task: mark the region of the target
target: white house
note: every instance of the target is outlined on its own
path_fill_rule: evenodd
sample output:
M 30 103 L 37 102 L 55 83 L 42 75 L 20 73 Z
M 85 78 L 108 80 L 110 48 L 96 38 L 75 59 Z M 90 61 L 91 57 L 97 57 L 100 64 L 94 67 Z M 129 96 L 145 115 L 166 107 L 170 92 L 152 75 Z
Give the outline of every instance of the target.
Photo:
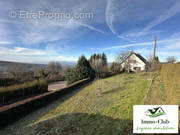
M 130 70 L 134 72 L 141 71 L 145 70 L 147 67 L 148 61 L 147 63 L 146 59 L 139 54 L 136 53 L 132 51 L 125 61 L 124 60 L 121 64 L 123 70 L 128 63 Z

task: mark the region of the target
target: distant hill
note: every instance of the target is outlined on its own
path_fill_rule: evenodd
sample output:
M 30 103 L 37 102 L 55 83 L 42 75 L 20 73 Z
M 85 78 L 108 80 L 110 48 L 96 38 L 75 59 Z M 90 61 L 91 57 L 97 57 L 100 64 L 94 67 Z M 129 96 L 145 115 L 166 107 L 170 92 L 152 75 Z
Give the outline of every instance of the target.
M 14 62 L 4 61 L 0 61 L 0 71 L 5 71 L 9 69 L 17 68 L 21 68 L 27 70 L 32 70 L 43 67 L 44 67 L 48 66 L 44 64 L 34 64 L 26 63 Z
M 65 61 L 60 61 L 60 63 L 63 67 L 68 66 L 72 66 L 72 67 L 76 65 L 78 63 L 76 62 L 75 62 L 71 61 L 73 62 Z
M 40 64 L 26 63 L 16 62 L 4 61 L 0 61 L 0 71 L 5 71 L 9 69 L 18 68 L 28 70 L 33 70 L 38 68 L 47 67 L 47 64 Z M 60 61 L 60 63 L 63 67 L 70 66 L 75 66 L 76 64 L 76 62 L 72 62 Z

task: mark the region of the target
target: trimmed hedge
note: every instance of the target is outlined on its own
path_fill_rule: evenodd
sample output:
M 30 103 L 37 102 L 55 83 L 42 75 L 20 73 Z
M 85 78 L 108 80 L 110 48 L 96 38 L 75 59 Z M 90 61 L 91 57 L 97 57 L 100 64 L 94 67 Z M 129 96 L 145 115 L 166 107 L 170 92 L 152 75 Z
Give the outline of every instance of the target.
M 28 76 L 21 78 L 8 78 L 10 77 L 4 78 L 0 78 L 0 87 L 7 87 L 13 85 L 18 85 L 23 83 L 30 82 L 34 81 L 36 78 L 30 77 L 26 77 Z
M 13 78 L 0 78 L 0 87 L 6 87 L 12 85 L 18 84 L 20 81 Z
M 60 97 L 72 92 L 73 91 L 90 82 L 92 80 L 88 78 L 81 80 L 74 83 L 65 88 L 61 89 L 57 91 L 53 91 L 45 93 L 35 97 L 33 97 L 29 99 L 24 100 L 21 102 L 12 104 L 0 109 L 0 129 L 3 127 L 7 126 L 7 124 L 8 124 L 15 121 L 24 116 L 34 111 L 35 110 L 40 108 L 46 105 L 59 98 Z
M 42 93 L 47 91 L 48 89 L 48 85 L 46 81 L 44 80 L 36 80 L 32 82 L 27 82 L 23 84 L 9 86 L 7 87 L 1 87 L 0 90 L 0 104 L 3 104 L 10 101 L 15 100 L 19 98 L 21 98 L 25 96 L 29 96 L 29 95 Z

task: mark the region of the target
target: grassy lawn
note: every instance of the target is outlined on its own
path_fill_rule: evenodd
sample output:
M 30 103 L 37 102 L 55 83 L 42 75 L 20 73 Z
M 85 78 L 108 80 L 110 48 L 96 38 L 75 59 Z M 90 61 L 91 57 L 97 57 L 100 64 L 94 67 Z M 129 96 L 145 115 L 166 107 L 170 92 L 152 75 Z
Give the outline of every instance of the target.
M 151 86 L 149 91 L 148 92 L 145 101 L 144 99 L 144 104 L 150 105 L 154 105 L 158 104 L 159 105 L 163 105 L 168 104 L 168 102 L 167 95 L 165 91 L 164 82 L 162 80 L 161 73 L 159 72 L 154 72 L 156 73 L 152 73 L 152 75 L 154 78 L 152 84 L 152 86 Z
M 40 109 L 34 112 L 22 119 L 11 125 L 5 129 L 0 131 L 0 134 L 5 135 L 9 133 L 12 134 L 19 134 L 28 135 L 32 134 L 59 135 L 103 135 L 131 135 L 132 131 L 133 105 L 144 104 L 180 104 L 179 100 L 180 94 L 180 65 L 176 64 L 169 64 L 162 66 L 161 72 L 149 73 L 125 74 L 125 73 L 104 79 L 94 81 L 86 86 L 79 89 L 55 101 L 47 106 Z M 151 78 L 154 78 L 152 82 L 152 86 L 148 89 L 150 85 Z
M 142 104 L 143 102 L 142 100 L 147 89 L 147 83 L 148 85 L 147 76 L 142 76 L 142 74 L 137 74 L 139 75 L 133 74 L 130 75 L 126 74 L 121 74 L 123 75 L 118 75 L 113 77 L 95 81 L 91 84 L 88 86 L 84 88 L 78 93 L 76 95 L 60 104 L 59 105 L 59 106 L 52 110 L 38 120 L 40 121 L 63 114 L 68 113 L 80 113 L 99 114 L 107 116 L 114 118 L 119 118 L 128 119 L 132 120 L 132 105 L 137 104 Z M 100 96 L 99 93 L 99 88 L 103 89 L 102 90 L 102 94 Z
M 177 64 L 169 64 L 163 65 L 161 72 L 161 77 L 165 85 L 164 85 L 168 101 L 169 104 L 179 104 L 180 106 L 180 63 L 175 63 Z
M 155 76 L 155 78 L 152 84 L 152 86 L 150 90 L 147 95 L 147 97 L 145 100 L 145 104 L 153 104 L 172 105 L 180 105 L 180 63 L 174 64 L 169 63 L 171 64 L 166 64 L 162 66 L 161 72 L 154 73 L 153 76 Z M 179 128 L 180 126 L 180 119 L 179 121 Z M 180 116 L 180 111 L 179 113 L 179 118 Z
M 54 135 L 64 134 L 62 135 L 70 134 L 74 134 L 83 135 L 88 134 L 92 135 L 96 134 L 101 135 L 99 134 L 108 135 L 113 134 L 117 135 L 122 134 L 132 134 L 132 112 L 133 114 L 132 106 L 136 104 L 143 104 L 143 99 L 149 86 L 148 73 L 139 73 L 137 74 L 124 74 L 118 75 L 108 78 L 95 81 L 83 88 L 76 91 L 70 95 L 68 95 L 57 101 L 54 106 L 49 109 L 41 109 L 35 112 L 32 116 L 28 116 L 22 121 L 16 124 L 16 128 L 21 126 L 21 130 L 16 132 L 21 132 L 21 134 L 45 134 L 45 133 Z M 42 114 L 37 117 L 42 111 L 47 111 Z M 36 115 L 36 118 L 32 117 Z M 100 93 L 101 88 L 101 95 Z

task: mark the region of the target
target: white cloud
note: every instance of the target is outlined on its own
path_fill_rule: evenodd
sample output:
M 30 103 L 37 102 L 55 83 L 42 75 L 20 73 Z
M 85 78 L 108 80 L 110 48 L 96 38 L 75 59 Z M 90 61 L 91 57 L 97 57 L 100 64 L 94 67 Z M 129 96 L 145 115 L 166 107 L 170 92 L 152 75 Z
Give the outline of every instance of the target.
M 180 38 L 180 32 L 177 32 L 173 34 L 172 33 L 171 38 Z
M 104 34 L 105 32 L 97 28 L 93 27 L 93 22 L 95 23 L 95 21 L 90 21 L 88 19 L 84 20 L 83 19 L 75 20 L 72 19 L 52 20 L 46 17 L 39 19 L 35 20 L 31 19 L 27 19 L 9 18 L 8 15 L 9 11 L 17 11 L 17 12 L 26 10 L 27 11 L 32 11 L 34 12 L 43 11 L 47 13 L 50 12 L 69 12 L 73 13 L 80 12 L 87 12 L 92 10 L 93 11 L 97 13 L 97 14 L 102 11 L 102 8 L 99 8 L 99 5 L 102 5 L 102 0 L 100 2 L 96 2 L 97 4 L 98 5 L 94 6 L 91 1 L 86 1 L 78 0 L 75 2 L 72 0 L 68 2 L 64 0 L 53 2 L 53 3 L 47 0 L 41 0 L 37 2 L 36 0 L 31 0 L 33 1 L 27 3 L 22 0 L 18 0 L 20 1 L 2 2 L 1 0 L 2 5 L 7 5 L 5 6 L 1 6 L 0 11 L 2 13 L 0 17 L 1 17 L 0 22 L 0 29 L 4 28 L 3 29 L 3 31 L 1 29 L 0 31 L 4 35 L 3 39 L 7 39 L 8 42 L 10 40 L 10 36 L 12 36 L 13 40 L 13 42 L 15 42 L 27 45 L 49 42 L 60 40 L 70 40 L 77 37 L 81 35 L 84 31 L 78 32 L 80 31 L 82 27 L 88 28 L 90 30 Z M 0 40 L 1 42 L 1 38 L 0 36 Z M 68 38 L 71 37 L 70 39 Z
M 156 56 L 158 56 L 161 62 L 166 61 L 166 58 L 169 56 L 174 56 L 179 62 L 180 60 L 180 54 L 178 50 L 168 51 L 170 50 L 164 49 L 163 50 L 159 50 L 156 52 Z M 153 53 L 151 50 L 150 50 L 146 48 L 140 48 L 142 49 L 138 49 L 134 50 L 135 52 L 140 54 L 146 58 L 148 59 L 150 55 L 151 57 Z
M 105 14 L 106 22 L 108 26 L 112 33 L 116 35 L 116 31 L 113 25 L 114 18 L 113 11 L 113 7 L 112 9 L 113 5 L 112 0 L 108 0 L 106 9 Z
M 79 25 L 87 28 L 94 31 L 104 34 L 105 34 L 107 33 L 103 31 L 92 26 L 78 22 L 76 23 L 79 24 Z
M 13 61 L 23 62 L 30 63 L 48 63 L 50 61 L 67 61 L 71 62 L 73 61 L 77 61 L 77 57 L 67 56 L 68 55 L 64 56 L 57 54 L 59 53 L 49 51 L 49 50 L 32 49 L 21 47 L 8 48 L 6 47 L 0 47 L 0 60 Z
M 5 47 L 0 47 L 1 52 L 0 50 L 1 57 L 3 55 L 18 55 L 24 57 L 22 56 L 27 56 L 30 55 L 28 56 L 34 55 L 38 56 L 43 55 L 47 55 L 47 53 L 41 50 L 36 49 L 32 49 L 20 47 L 9 48 Z
M 11 44 L 11 42 L 7 41 L 0 41 L 0 44 L 4 45 L 5 44 Z
M 101 48 L 100 50 L 105 51 L 117 49 L 123 49 L 131 47 L 145 46 L 154 45 L 154 41 L 151 41 L 147 42 L 139 42 L 128 44 L 115 45 L 111 45 L 111 46 L 105 48 Z M 164 44 L 164 45 L 168 45 L 173 43 L 175 45 L 171 45 L 170 47 L 175 47 L 177 48 L 179 46 L 180 38 L 173 38 L 175 39 L 171 38 L 173 39 L 169 38 L 171 39 L 159 40 L 158 39 L 157 43 L 162 45 L 163 42 Z M 167 46 L 165 46 L 167 47 L 169 46 Z
M 134 29 L 127 31 L 121 34 L 122 37 L 133 38 L 137 38 L 141 35 L 139 34 L 141 30 L 142 29 Z M 151 35 L 155 35 L 160 33 L 163 31 L 157 30 L 147 30 L 149 31 L 144 31 L 142 35 L 144 36 Z
M 67 61 L 72 62 L 73 61 L 74 62 L 78 60 L 78 58 L 72 57 L 66 57 L 62 56 L 58 56 L 55 58 L 61 61 Z
M 142 46 L 149 45 L 153 45 L 154 41 L 149 41 L 151 42 L 144 42 L 138 43 L 126 44 L 122 45 L 124 44 L 120 45 L 117 45 L 104 48 L 103 48 L 100 50 L 106 51 L 116 49 L 123 49 L 136 46 Z
M 175 50 L 180 49 L 180 42 L 172 42 L 172 43 L 164 47 L 166 48 L 163 49 L 171 50 Z M 180 52 L 179 51 L 179 53 L 180 53 Z

